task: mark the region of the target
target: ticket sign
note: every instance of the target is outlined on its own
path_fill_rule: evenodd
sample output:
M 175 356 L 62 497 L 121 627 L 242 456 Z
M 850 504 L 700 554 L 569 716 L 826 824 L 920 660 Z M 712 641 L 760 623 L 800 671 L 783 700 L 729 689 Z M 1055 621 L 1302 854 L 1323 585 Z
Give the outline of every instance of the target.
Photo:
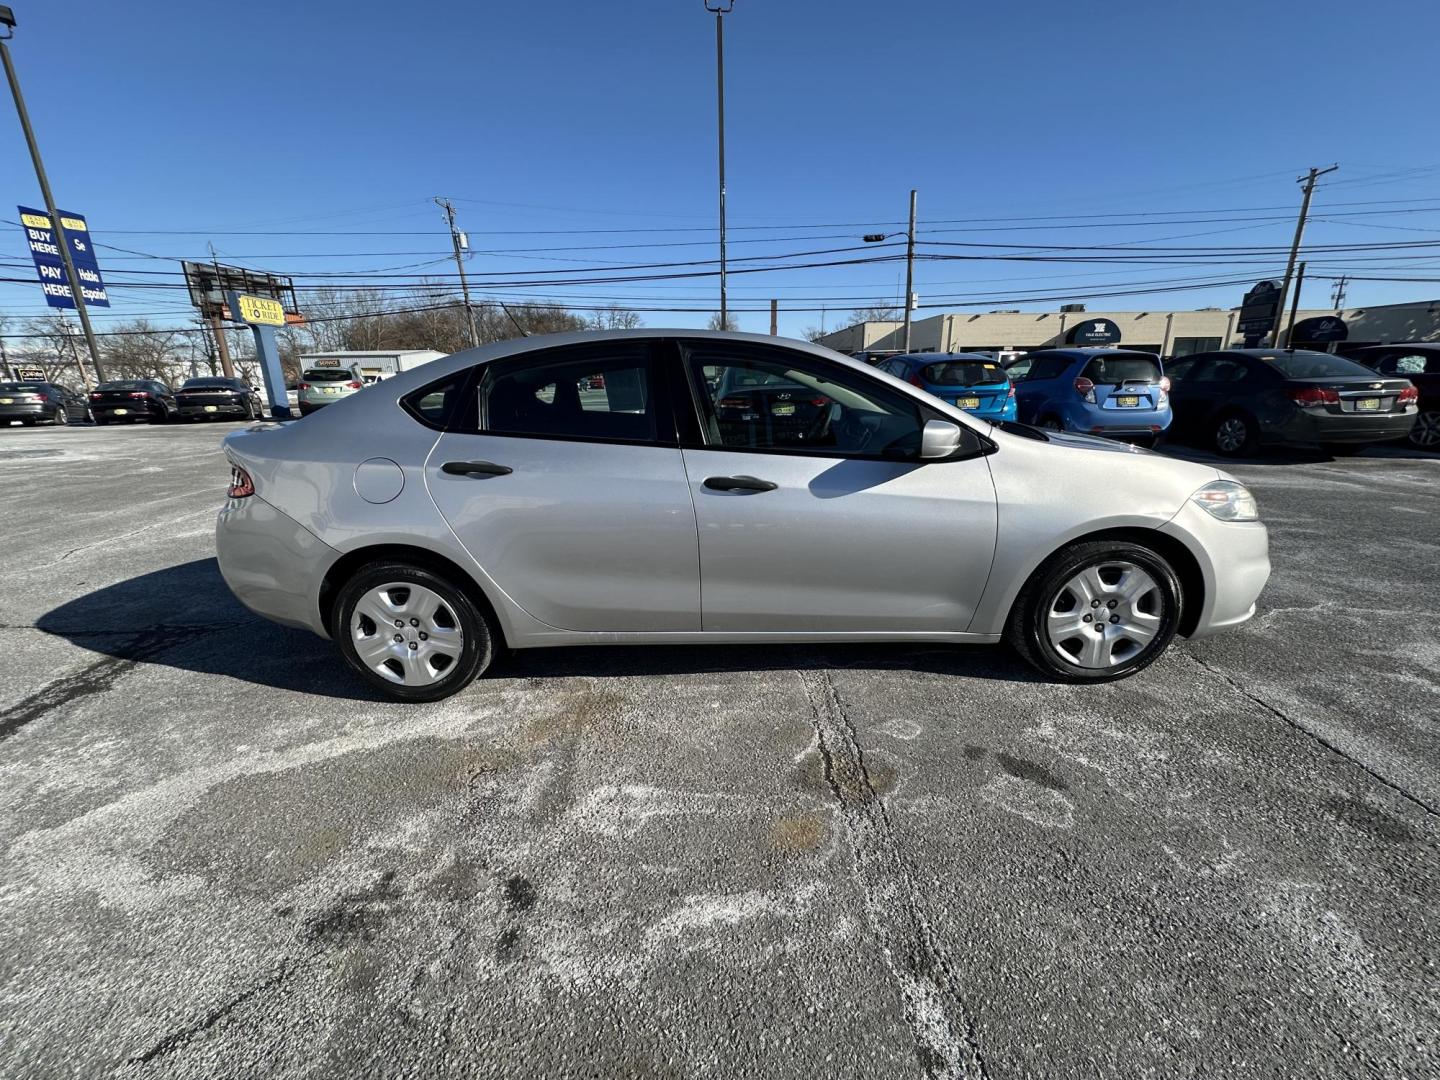
M 235 318 L 239 321 L 253 325 L 258 324 L 274 326 L 284 326 L 286 321 L 284 309 L 281 302 L 273 299 L 243 294 L 233 294 L 235 301 Z
M 59 245 L 58 235 L 47 212 L 19 205 L 20 220 L 47 304 L 55 308 L 73 309 L 76 305 Z M 81 215 L 65 211 L 58 211 L 75 270 L 80 280 L 81 292 L 87 306 L 110 307 L 109 301 L 85 218 Z

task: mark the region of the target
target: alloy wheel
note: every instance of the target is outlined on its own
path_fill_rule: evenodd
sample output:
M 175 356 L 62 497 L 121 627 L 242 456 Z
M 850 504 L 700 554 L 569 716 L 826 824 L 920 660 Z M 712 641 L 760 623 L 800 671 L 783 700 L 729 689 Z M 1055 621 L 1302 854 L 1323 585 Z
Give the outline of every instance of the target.
M 455 667 L 464 646 L 464 637 L 457 614 L 442 596 L 425 586 L 406 582 L 393 582 L 368 590 L 354 606 L 349 628 L 356 654 L 366 667 L 390 682 L 410 687 L 434 685 L 447 677 Z
M 1426 449 L 1440 448 L 1440 410 L 1429 410 L 1419 414 L 1416 423 L 1409 436 L 1409 441 L 1415 446 Z
M 1215 442 L 1218 449 L 1223 453 L 1232 454 L 1239 452 L 1246 442 L 1248 437 L 1247 424 L 1238 417 L 1230 417 L 1220 422 L 1216 429 L 1215 436 Z
M 1164 596 L 1156 579 L 1146 570 L 1131 561 L 1105 561 L 1082 569 L 1061 586 L 1046 608 L 1046 635 L 1057 651 L 1076 666 L 1091 669 L 1108 669 L 1132 660 L 1154 640 L 1163 626 Z

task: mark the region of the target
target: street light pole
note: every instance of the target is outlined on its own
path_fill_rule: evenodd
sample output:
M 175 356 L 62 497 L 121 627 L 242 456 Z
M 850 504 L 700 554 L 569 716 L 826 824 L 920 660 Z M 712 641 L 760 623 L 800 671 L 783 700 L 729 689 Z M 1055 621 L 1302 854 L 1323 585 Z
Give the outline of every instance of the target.
M 734 0 L 704 0 L 704 8 L 716 16 L 718 173 L 719 233 L 719 282 L 720 326 L 722 330 L 729 329 L 727 294 L 726 194 L 725 159 L 724 88 L 724 47 L 723 16 L 731 12 Z
M 0 54 L 41 190 L 67 276 L 74 304 L 85 334 L 97 380 L 104 381 L 105 377 L 97 345 L 83 295 L 83 288 L 73 262 L 68 239 L 54 200 L 7 43 L 14 35 L 15 20 L 12 10 L 7 6 L 0 6 Z

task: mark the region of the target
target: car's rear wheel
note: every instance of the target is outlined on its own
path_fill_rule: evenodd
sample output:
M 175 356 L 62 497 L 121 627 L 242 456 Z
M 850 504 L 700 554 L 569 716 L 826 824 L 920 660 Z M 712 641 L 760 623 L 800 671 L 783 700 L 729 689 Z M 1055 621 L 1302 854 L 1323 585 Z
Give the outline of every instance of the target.
M 64 425 L 68 425 L 69 421 L 68 412 L 65 406 L 62 405 L 56 409 L 55 413 L 52 418 L 52 423 L 57 426 Z
M 491 665 L 499 635 L 486 616 L 462 589 L 436 573 L 412 564 L 376 563 L 359 570 L 341 589 L 332 612 L 331 633 L 346 661 L 370 686 L 398 701 L 423 702 L 439 700 L 460 691 Z
M 1027 661 L 1049 677 L 1074 682 L 1105 682 L 1127 677 L 1147 667 L 1169 645 L 1179 624 L 1182 594 L 1177 576 L 1167 561 L 1154 550 L 1133 542 L 1101 540 L 1075 543 L 1056 553 L 1032 575 L 1015 602 L 1007 631 L 1008 640 Z
M 1232 457 L 1248 456 L 1254 454 L 1259 444 L 1259 433 L 1255 424 L 1249 417 L 1239 413 L 1227 413 L 1218 418 L 1212 427 L 1211 447 L 1223 456 Z
M 1407 437 L 1407 441 L 1414 447 L 1427 450 L 1440 450 L 1440 410 L 1423 411 L 1417 416 L 1416 423 Z

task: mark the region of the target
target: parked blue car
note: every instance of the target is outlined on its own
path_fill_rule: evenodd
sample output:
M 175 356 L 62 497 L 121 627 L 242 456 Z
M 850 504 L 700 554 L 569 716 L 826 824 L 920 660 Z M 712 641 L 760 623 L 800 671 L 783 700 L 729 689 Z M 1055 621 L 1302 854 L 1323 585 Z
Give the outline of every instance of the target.
M 1170 383 L 1156 354 L 1107 348 L 1077 348 L 1038 351 L 1010 364 L 1008 370 L 1015 383 L 1019 422 L 1044 428 L 1092 434 L 1150 445 L 1171 425 Z
M 922 353 L 891 357 L 878 363 L 877 367 L 983 419 L 997 421 L 1016 419 L 1015 389 L 1001 365 L 992 357 L 980 354 L 952 353 Z

